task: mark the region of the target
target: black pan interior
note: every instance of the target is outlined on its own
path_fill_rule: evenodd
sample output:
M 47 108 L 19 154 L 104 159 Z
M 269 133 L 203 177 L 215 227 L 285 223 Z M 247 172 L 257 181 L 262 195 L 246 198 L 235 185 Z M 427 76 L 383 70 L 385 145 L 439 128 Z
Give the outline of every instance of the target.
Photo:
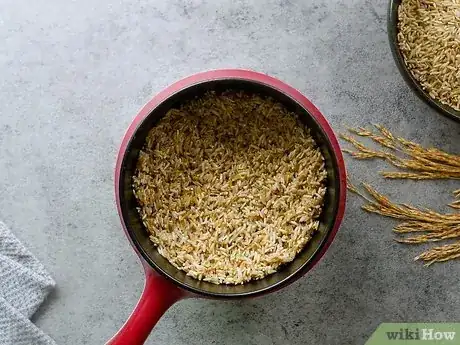
M 226 298 L 252 296 L 280 288 L 310 269 L 312 259 L 326 241 L 335 220 L 338 206 L 338 199 L 340 194 L 336 159 L 330 143 L 322 129 L 308 112 L 294 100 L 285 94 L 266 85 L 246 80 L 224 79 L 203 82 L 186 88 L 171 96 L 152 111 L 138 127 L 130 141 L 122 163 L 119 187 L 122 216 L 134 244 L 143 257 L 153 268 L 185 289 L 211 297 L 222 297 Z M 319 230 L 312 239 L 294 261 L 284 266 L 277 272 L 263 279 L 236 286 L 222 285 L 217 285 L 197 280 L 188 276 L 183 272 L 177 269 L 161 256 L 151 242 L 136 210 L 137 204 L 131 187 L 138 154 L 144 144 L 145 139 L 150 129 L 164 116 L 168 109 L 179 106 L 182 102 L 201 96 L 206 92 L 212 90 L 220 92 L 232 90 L 258 94 L 264 96 L 269 96 L 283 104 L 287 109 L 298 114 L 302 122 L 309 127 L 325 158 L 328 175 L 325 205 L 320 220 Z

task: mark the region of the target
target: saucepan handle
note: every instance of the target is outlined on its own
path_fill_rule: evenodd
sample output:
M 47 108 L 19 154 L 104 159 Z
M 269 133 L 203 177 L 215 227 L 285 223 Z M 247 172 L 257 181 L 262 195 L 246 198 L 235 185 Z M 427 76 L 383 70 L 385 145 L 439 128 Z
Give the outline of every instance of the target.
M 167 310 L 171 306 L 177 301 L 184 297 L 184 291 L 180 289 L 171 282 L 153 271 L 151 268 L 146 268 L 146 281 L 144 290 L 137 305 L 129 318 L 115 336 L 106 343 L 106 345 L 143 345 L 151 331 L 160 318 Z

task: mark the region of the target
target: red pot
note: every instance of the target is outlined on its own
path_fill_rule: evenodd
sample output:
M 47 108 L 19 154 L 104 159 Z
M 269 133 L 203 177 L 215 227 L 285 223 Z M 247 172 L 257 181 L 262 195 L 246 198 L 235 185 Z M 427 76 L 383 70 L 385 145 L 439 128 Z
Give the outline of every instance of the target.
M 341 151 L 336 137 L 327 121 L 314 105 L 298 91 L 278 80 L 263 74 L 245 70 L 215 70 L 194 75 L 177 82 L 161 92 L 143 107 L 129 127 L 123 139 L 118 155 L 115 173 L 115 190 L 117 206 L 123 228 L 133 247 L 139 256 L 144 267 L 146 278 L 145 288 L 135 309 L 123 327 L 107 344 L 116 345 L 125 344 L 134 345 L 143 344 L 156 323 L 167 309 L 179 299 L 192 296 L 199 297 L 231 299 L 256 296 L 271 292 L 290 284 L 311 269 L 322 257 L 335 237 L 344 214 L 346 195 L 346 172 Z M 196 280 L 179 271 L 160 255 L 149 239 L 136 210 L 136 201 L 133 195 L 131 178 L 134 172 L 138 154 L 143 145 L 148 132 L 169 109 L 188 99 L 202 95 L 208 90 L 224 91 L 229 89 L 253 92 L 271 97 L 280 102 L 288 109 L 297 113 L 302 122 L 309 127 L 325 158 L 325 163 L 328 175 L 324 209 L 320 218 L 320 227 L 312 239 L 295 259 L 277 272 L 263 279 L 236 286 L 218 285 Z

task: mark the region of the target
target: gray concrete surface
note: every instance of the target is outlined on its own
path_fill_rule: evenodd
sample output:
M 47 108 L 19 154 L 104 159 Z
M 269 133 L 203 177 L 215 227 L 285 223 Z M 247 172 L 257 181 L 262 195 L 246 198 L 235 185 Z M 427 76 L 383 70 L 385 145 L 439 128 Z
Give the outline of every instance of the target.
M 121 230 L 114 205 L 112 178 L 117 147 L 125 130 L 138 109 L 153 95 L 177 79 L 202 70 L 226 67 L 250 68 L 273 75 L 301 90 L 327 117 L 337 132 L 349 125 L 358 126 L 378 122 L 411 139 L 459 153 L 459 125 L 438 115 L 419 100 L 403 82 L 392 60 L 386 37 L 386 0 L 265 0 L 228 0 L 114 1 L 0 0 L 0 192 L 0 216 L 42 261 L 57 280 L 58 288 L 36 317 L 36 322 L 60 344 L 101 344 L 113 334 L 129 315 L 142 289 L 143 278 L 140 266 Z M 320 264 L 305 277 L 286 289 L 263 298 L 241 302 L 190 300 L 179 303 L 169 310 L 152 333 L 147 344 L 182 345 L 215 344 L 362 344 L 382 321 L 460 321 L 458 278 L 459 261 L 425 268 L 411 260 L 423 247 L 402 247 L 392 241 L 391 221 L 362 213 L 359 201 L 351 195 L 344 223 L 332 247 Z M 376 173 L 385 164 L 348 161 L 349 174 L 355 179 L 369 181 L 395 199 L 444 210 L 452 190 L 460 186 L 454 182 L 384 182 Z

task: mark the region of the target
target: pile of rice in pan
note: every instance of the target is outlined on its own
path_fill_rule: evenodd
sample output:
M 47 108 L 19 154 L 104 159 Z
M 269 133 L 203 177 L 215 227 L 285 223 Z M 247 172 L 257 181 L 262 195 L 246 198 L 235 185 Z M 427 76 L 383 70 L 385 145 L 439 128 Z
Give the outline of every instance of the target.
M 176 267 L 194 278 L 218 284 L 239 284 L 262 278 L 277 271 L 283 264 L 291 262 L 313 236 L 318 227 L 326 190 L 325 186 L 327 175 L 322 154 L 306 127 L 300 123 L 295 115 L 273 100 L 254 95 L 230 92 L 220 94 L 212 93 L 185 103 L 179 108 L 170 110 L 149 133 L 145 145 L 139 155 L 136 172 L 133 178 L 133 190 L 139 206 L 138 210 L 143 222 L 160 254 Z

